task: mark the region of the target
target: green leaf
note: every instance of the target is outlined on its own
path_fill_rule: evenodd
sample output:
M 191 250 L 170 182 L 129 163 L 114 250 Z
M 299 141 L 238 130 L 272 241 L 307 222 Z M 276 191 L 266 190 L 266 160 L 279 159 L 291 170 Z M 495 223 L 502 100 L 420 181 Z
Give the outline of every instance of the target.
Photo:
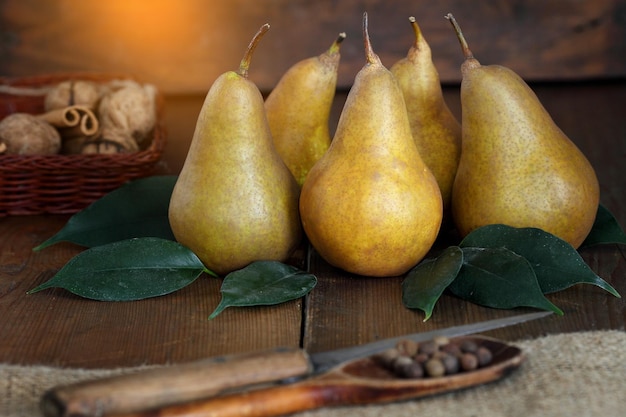
M 610 211 L 602 205 L 599 205 L 595 221 L 591 231 L 582 244 L 580 248 L 603 244 L 626 244 L 626 234 Z
M 316 277 L 295 267 L 274 261 L 257 261 L 240 270 L 230 273 L 225 277 L 220 290 L 222 295 L 220 303 L 208 319 L 213 319 L 228 307 L 236 306 L 240 307 L 245 306 L 274 305 L 302 297 L 312 290 L 317 283 Z
M 37 251 L 59 242 L 65 241 L 88 247 L 92 247 L 126 239 L 142 237 L 156 237 L 171 240 L 175 240 L 169 224 L 168 215 L 169 201 L 177 176 L 155 176 L 132 181 L 107 194 L 70 218 L 64 227 L 53 236 L 33 249 Z
M 560 291 L 580 283 L 596 285 L 617 297 L 621 297 L 613 287 L 592 271 L 579 254 L 569 243 L 549 233 L 537 228 L 516 228 L 504 225 L 489 225 L 476 229 L 460 242 L 460 247 L 505 248 L 527 259 L 533 268 L 542 291 L 545 294 Z
M 196 255 L 184 246 L 169 240 L 148 237 L 125 240 L 85 250 L 70 260 L 53 278 L 28 292 L 30 294 L 53 287 L 63 288 L 81 297 L 104 301 L 123 301 L 138 300 L 167 294 L 183 288 L 195 280 L 206 269 Z
M 424 322 L 431 317 L 434 306 L 443 292 L 456 277 L 460 270 L 463 263 L 463 252 L 459 247 L 451 246 L 444 250 L 437 258 L 425 260 L 412 269 L 407 275 L 402 284 L 402 298 L 404 306 L 411 309 L 419 309 L 425 312 Z
M 494 308 L 507 309 L 519 307 L 532 307 L 545 310 L 551 310 L 562 316 L 562 311 L 543 296 L 532 267 L 526 259 L 505 248 L 487 248 L 463 247 L 463 265 L 457 277 L 448 288 L 452 293 L 461 298 L 477 304 Z

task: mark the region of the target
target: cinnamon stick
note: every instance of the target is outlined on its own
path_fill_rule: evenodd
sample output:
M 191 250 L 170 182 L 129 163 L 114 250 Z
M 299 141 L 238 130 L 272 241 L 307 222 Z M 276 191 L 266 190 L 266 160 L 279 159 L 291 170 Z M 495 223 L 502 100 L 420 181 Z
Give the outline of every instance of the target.
M 60 109 L 51 110 L 36 117 L 46 121 L 58 129 L 63 137 L 68 137 L 85 136 L 87 137 L 95 135 L 99 129 L 99 121 L 92 110 L 84 106 L 70 106 Z

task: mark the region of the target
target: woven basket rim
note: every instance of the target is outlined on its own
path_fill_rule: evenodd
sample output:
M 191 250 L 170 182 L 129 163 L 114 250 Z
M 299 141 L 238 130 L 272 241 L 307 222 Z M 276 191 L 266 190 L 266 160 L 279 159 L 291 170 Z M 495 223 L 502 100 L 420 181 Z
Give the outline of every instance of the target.
M 164 118 L 164 98 L 157 88 L 156 95 L 156 123 L 151 134 L 151 141 L 145 148 L 135 152 L 111 154 L 66 154 L 44 155 L 0 155 L 0 218 L 7 215 L 68 214 L 77 212 L 109 192 L 130 180 L 153 175 L 165 147 L 166 133 Z M 34 88 L 27 94 L 13 94 L 0 90 L 0 101 L 4 106 L 1 114 L 8 114 L 23 110 L 30 112 L 40 111 L 45 93 L 45 87 L 40 93 L 37 88 L 51 85 L 67 80 L 88 80 L 101 83 L 117 80 L 128 80 L 141 81 L 129 75 L 94 72 L 78 72 L 74 73 L 60 73 L 20 77 L 0 77 L 0 84 L 15 87 Z
M 0 76 L 0 84 L 12 86 L 45 86 L 68 80 L 84 80 L 98 82 L 107 82 L 115 80 L 132 80 L 141 83 L 145 82 L 132 75 L 119 73 L 112 73 L 93 71 L 81 71 L 79 72 L 61 72 L 23 76 L 18 77 L 8 76 Z

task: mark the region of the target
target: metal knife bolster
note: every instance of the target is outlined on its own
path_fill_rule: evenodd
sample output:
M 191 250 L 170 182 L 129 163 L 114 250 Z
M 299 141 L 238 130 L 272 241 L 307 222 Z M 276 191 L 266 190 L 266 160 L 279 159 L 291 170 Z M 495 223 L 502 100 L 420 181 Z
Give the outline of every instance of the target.
M 405 339 L 410 339 L 419 342 L 429 340 L 439 336 L 454 337 L 478 333 L 505 327 L 544 317 L 553 313 L 550 311 L 535 312 L 464 325 L 405 335 L 341 349 L 334 350 L 309 354 L 310 358 L 315 374 L 327 371 L 329 369 L 346 361 L 368 356 L 375 354 L 396 345 L 398 341 Z

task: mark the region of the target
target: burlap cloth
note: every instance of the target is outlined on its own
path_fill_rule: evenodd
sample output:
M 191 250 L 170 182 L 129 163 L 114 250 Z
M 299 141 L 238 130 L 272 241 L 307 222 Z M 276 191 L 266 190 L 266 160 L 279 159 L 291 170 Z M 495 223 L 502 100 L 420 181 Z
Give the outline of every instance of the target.
M 460 391 L 416 400 L 392 404 L 324 409 L 300 413 L 297 417 L 324 417 L 383 416 L 411 417 L 418 416 L 488 417 L 495 416 L 521 417 L 546 416 L 587 416 L 600 417 L 626 416 L 626 331 L 596 331 L 554 335 L 514 343 L 525 351 L 527 359 L 516 372 L 497 382 Z M 106 370 L 87 370 L 54 368 L 41 366 L 25 367 L 10 365 L 0 365 L 0 417 L 31 417 L 40 416 L 38 409 L 39 398 L 43 391 L 53 386 L 110 374 L 128 371 L 128 369 Z

